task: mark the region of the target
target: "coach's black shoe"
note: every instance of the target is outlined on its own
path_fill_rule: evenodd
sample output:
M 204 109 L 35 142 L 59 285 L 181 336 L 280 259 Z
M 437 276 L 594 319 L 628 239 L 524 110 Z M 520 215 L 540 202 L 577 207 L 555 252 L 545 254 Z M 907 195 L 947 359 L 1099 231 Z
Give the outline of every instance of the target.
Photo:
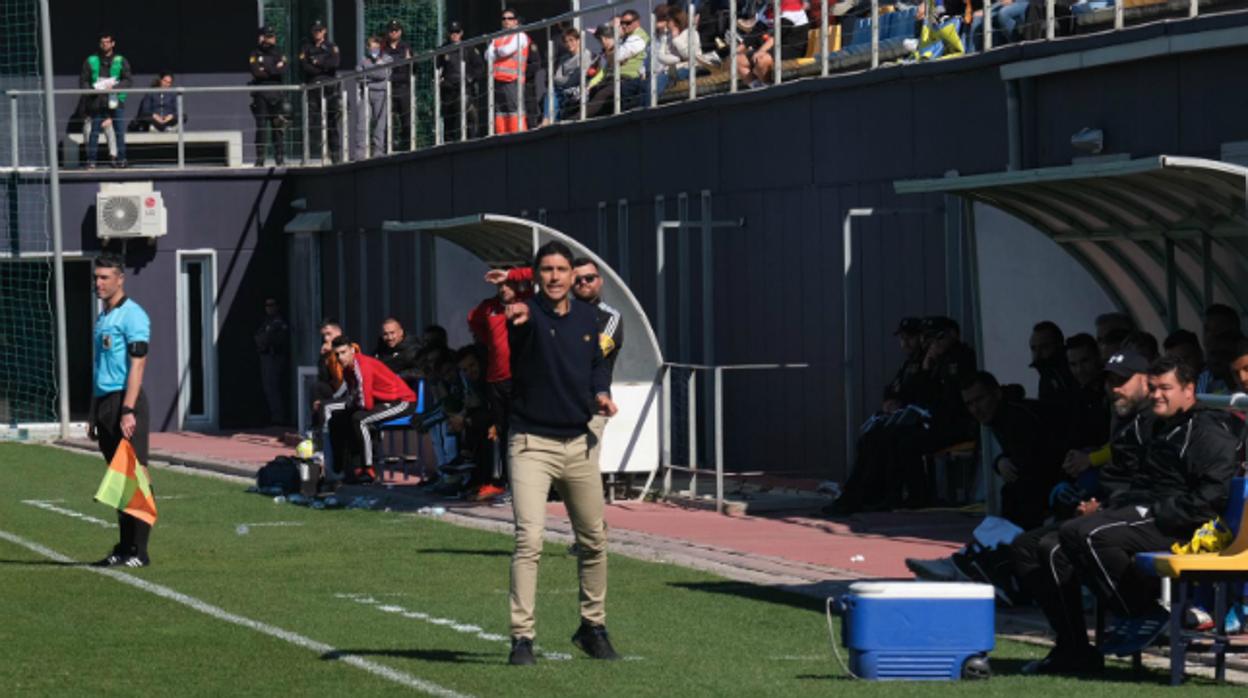
M 591 624 L 583 620 L 581 625 L 571 639 L 573 643 L 592 658 L 604 660 L 618 660 L 619 656 L 612 647 L 605 626 Z
M 513 637 L 509 659 L 509 664 L 518 666 L 527 665 L 536 665 L 536 659 L 533 650 L 533 643 L 531 638 L 521 637 Z
M 93 567 L 113 567 L 121 565 L 126 559 L 126 557 L 118 554 L 116 552 L 112 552 L 106 557 L 90 564 Z

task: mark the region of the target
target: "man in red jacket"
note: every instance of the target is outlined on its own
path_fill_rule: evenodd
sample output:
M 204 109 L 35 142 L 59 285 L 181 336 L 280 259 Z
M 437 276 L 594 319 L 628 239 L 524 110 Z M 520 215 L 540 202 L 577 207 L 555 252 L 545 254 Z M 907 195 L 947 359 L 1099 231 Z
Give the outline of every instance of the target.
M 414 413 L 416 405 L 416 396 L 411 387 L 379 360 L 359 352 L 350 339 L 343 334 L 332 341 L 333 351 L 343 369 L 343 382 L 335 396 L 342 408 L 331 410 L 327 407 L 326 414 L 332 414 L 328 427 L 331 445 L 332 460 L 328 465 L 337 472 L 337 478 L 327 472 L 327 476 L 337 480 L 345 476 L 354 477 L 358 468 L 364 472 L 357 478 L 365 483 L 374 479 L 371 426 Z
M 492 473 L 478 473 L 474 479 L 483 483 L 475 494 L 476 499 L 488 499 L 503 493 L 502 483 L 506 482 L 506 442 L 509 420 L 509 404 L 511 392 L 510 350 L 505 309 L 506 305 L 522 301 L 531 295 L 526 281 L 505 280 L 499 283 L 497 295 L 484 299 L 468 314 L 468 324 L 476 342 L 487 348 L 487 363 L 485 379 L 488 387 L 488 401 L 493 425 L 489 433 L 493 443 L 504 445 L 498 451 L 499 467 Z

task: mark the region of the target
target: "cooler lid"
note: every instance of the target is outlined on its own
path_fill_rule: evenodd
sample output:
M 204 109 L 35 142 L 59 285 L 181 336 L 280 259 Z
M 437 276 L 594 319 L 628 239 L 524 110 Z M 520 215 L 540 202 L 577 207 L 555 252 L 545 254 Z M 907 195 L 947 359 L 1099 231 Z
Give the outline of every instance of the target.
M 887 582 L 869 582 L 865 581 L 852 583 L 849 588 L 849 594 L 862 598 L 920 599 L 994 599 L 994 587 L 987 584 L 964 582 L 921 582 L 909 581 Z

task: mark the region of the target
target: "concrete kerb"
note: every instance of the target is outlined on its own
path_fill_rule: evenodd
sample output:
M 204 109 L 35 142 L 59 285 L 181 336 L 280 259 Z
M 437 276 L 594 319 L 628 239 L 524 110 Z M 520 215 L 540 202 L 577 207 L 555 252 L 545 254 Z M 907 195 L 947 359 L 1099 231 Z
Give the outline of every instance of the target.
M 843 594 L 851 582 L 872 577 L 851 571 L 802 563 L 764 555 L 752 554 L 634 531 L 614 529 L 609 534 L 611 553 L 639 560 L 675 565 L 718 575 L 733 581 L 762 586 L 820 599 Z M 151 467 L 243 484 L 254 484 L 255 466 L 215 459 L 187 458 L 182 455 L 152 451 Z M 338 493 L 341 500 L 360 496 L 378 500 L 374 508 L 413 517 L 427 518 L 417 512 L 421 507 L 447 505 L 445 500 L 404 489 L 369 486 L 346 486 Z M 1043 647 L 1053 646 L 1044 621 L 1037 611 L 1014 609 L 998 613 L 997 632 L 1002 638 Z M 443 514 L 432 518 L 463 527 L 512 535 L 514 525 L 507 511 L 493 508 L 452 506 Z M 547 521 L 545 538 L 551 542 L 571 545 L 574 539 L 570 522 L 551 516 Z M 1187 674 L 1211 679 L 1214 675 L 1213 656 L 1189 652 Z M 1248 684 L 1248 662 L 1235 655 L 1227 655 L 1227 683 L 1240 685 Z M 1169 668 L 1168 648 L 1162 647 L 1143 654 L 1143 664 L 1150 669 L 1165 670 Z M 51 443 L 56 447 L 75 452 L 95 452 L 94 445 L 87 442 L 64 440 Z

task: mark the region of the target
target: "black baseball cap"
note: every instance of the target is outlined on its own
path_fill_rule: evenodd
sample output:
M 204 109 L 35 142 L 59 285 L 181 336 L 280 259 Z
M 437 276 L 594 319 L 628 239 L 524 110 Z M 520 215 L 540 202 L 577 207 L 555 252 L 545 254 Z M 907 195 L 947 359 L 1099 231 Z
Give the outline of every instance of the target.
M 271 25 L 266 24 L 258 27 L 258 35 L 265 36 L 275 36 L 276 32 Z
M 320 31 L 326 29 L 326 26 L 322 20 L 318 19 L 313 22 L 311 26 L 311 31 L 313 32 Z
M 911 335 L 919 334 L 921 332 L 923 323 L 919 318 L 911 317 L 903 317 L 900 321 L 894 335 L 906 334 Z
M 462 25 L 459 21 L 452 21 L 448 23 L 447 32 L 450 33 L 461 33 L 464 31 Z
M 959 325 L 955 321 L 948 317 L 942 316 L 930 316 L 923 319 L 921 325 L 921 330 L 924 335 L 938 335 L 948 331 L 960 331 Z
M 388 22 L 386 26 L 387 30 L 402 30 L 403 27 L 399 20 L 395 18 L 391 18 Z
M 1129 378 L 1138 373 L 1146 373 L 1149 368 L 1149 362 L 1140 354 L 1127 348 L 1114 354 L 1106 362 L 1104 368 L 1105 372 L 1114 374 L 1123 378 Z

